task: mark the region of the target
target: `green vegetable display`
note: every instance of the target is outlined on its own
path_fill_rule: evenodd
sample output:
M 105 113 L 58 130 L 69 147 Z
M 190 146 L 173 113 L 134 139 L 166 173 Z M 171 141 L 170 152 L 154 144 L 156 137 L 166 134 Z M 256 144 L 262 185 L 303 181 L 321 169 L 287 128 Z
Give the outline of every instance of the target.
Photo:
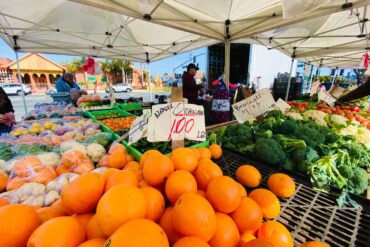
M 112 135 L 111 133 L 101 132 L 89 137 L 86 141 L 86 143 L 90 144 L 92 143 L 96 143 L 101 145 L 105 147 L 107 147 L 112 141 Z
M 321 191 L 330 192 L 331 186 L 339 189 L 342 193 L 338 200 L 338 204 L 342 206 L 346 202 L 351 202 L 348 193 L 360 195 L 367 189 L 368 183 L 367 173 L 366 169 L 370 169 L 370 150 L 364 145 L 356 142 L 355 136 L 342 136 L 337 133 L 335 128 L 319 125 L 313 120 L 296 120 L 288 116 L 284 116 L 280 111 L 271 111 L 266 116 L 263 121 L 253 124 L 247 123 L 224 127 L 216 132 L 210 133 L 209 138 L 209 142 L 218 143 L 224 147 L 241 153 L 250 158 L 278 168 L 305 174 L 310 176 L 313 186 Z
M 49 146 L 38 143 L 33 143 L 31 144 L 19 144 L 15 146 L 13 151 L 17 156 L 26 155 L 30 154 L 31 155 L 43 153 L 51 151 L 51 149 Z
M 7 161 L 13 158 L 14 156 L 12 150 L 12 145 L 8 143 L 3 142 L 5 143 L 0 143 L 0 160 L 4 160 Z

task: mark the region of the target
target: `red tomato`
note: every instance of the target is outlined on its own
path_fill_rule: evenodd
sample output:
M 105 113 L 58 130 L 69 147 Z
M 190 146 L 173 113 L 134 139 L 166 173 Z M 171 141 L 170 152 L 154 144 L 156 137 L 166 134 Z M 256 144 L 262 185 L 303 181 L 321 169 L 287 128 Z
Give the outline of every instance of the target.
M 360 111 L 359 107 L 355 106 L 354 107 L 353 106 L 351 110 L 356 112 L 360 112 Z
M 338 109 L 339 110 L 337 110 L 334 112 L 338 115 L 344 116 L 345 114 L 343 111 Z
M 321 109 L 322 112 L 324 112 L 328 114 L 332 114 L 332 111 L 329 109 Z

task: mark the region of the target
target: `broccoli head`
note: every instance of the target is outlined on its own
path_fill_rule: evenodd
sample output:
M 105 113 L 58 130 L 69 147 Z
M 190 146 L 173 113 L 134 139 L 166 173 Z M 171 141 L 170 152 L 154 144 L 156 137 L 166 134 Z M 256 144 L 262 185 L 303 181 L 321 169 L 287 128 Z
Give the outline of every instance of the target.
M 367 171 L 359 167 L 354 167 L 352 171 L 352 176 L 348 178 L 347 183 L 347 187 L 348 191 L 357 195 L 364 193 L 368 186 L 368 176 Z
M 258 160 L 265 163 L 276 166 L 277 165 L 284 164 L 287 160 L 286 154 L 280 144 L 275 140 L 271 138 L 261 138 L 256 141 L 255 148 L 255 155 Z
M 269 111 L 265 117 L 266 118 L 273 118 L 277 120 L 281 120 L 282 119 L 284 120 L 286 118 L 282 111 L 278 110 L 271 110 L 273 111 Z
M 290 156 L 292 160 L 296 163 L 299 163 L 303 161 L 310 163 L 314 162 L 319 159 L 319 155 L 318 154 L 313 148 L 309 147 L 304 147 L 306 148 L 297 148 L 290 152 Z
M 285 136 L 281 134 L 278 134 L 274 136 L 274 137 L 287 152 L 290 152 L 298 148 L 304 148 L 306 147 L 306 143 L 302 140 L 290 138 Z
M 274 133 L 277 134 L 290 135 L 294 134 L 294 133 L 298 127 L 297 121 L 293 119 L 288 119 L 283 122 L 282 122 L 278 128 L 274 128 Z
M 294 137 L 301 140 L 303 140 L 306 144 L 306 145 L 314 148 L 319 145 L 324 143 L 325 141 L 325 136 L 321 134 L 318 130 L 311 128 L 310 128 L 306 126 L 303 126 L 295 130 Z
M 336 166 L 337 155 L 330 156 L 324 156 L 311 165 L 309 167 L 309 173 L 311 176 L 311 180 L 314 186 L 320 189 L 329 190 L 328 185 L 331 185 L 337 188 L 341 189 L 345 186 L 347 182 L 345 178 L 340 173 Z

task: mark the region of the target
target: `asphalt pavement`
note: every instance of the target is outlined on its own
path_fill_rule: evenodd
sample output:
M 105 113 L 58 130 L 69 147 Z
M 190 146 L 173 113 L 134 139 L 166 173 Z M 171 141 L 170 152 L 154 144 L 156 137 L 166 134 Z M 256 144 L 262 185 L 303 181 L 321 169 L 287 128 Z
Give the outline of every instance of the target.
M 40 103 L 49 103 L 53 102 L 53 100 L 51 96 L 43 94 L 31 94 L 33 95 L 29 95 L 25 96 L 25 99 L 27 108 L 27 112 L 28 112 L 34 109 L 35 104 Z M 22 96 L 9 96 L 10 99 L 13 105 L 15 112 L 16 119 L 17 121 L 22 119 L 22 118 L 26 113 L 23 102 Z M 121 98 L 125 99 L 131 97 L 143 97 L 144 102 L 145 101 L 149 101 L 151 100 L 150 95 L 148 91 L 133 91 L 135 92 L 127 93 L 116 93 L 115 96 L 117 98 Z M 155 96 L 156 95 L 168 95 L 171 93 L 169 92 L 153 92 L 152 95 L 153 101 Z M 107 96 L 109 97 L 109 94 L 103 93 L 98 94 L 104 97 Z

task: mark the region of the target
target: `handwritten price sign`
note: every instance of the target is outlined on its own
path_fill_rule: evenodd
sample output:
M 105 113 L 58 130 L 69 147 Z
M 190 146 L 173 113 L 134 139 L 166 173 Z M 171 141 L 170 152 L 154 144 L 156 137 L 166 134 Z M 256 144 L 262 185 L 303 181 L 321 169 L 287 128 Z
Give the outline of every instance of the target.
M 259 116 L 271 110 L 275 109 L 276 105 L 275 106 L 275 101 L 272 95 L 268 89 L 263 89 L 258 91 L 253 95 L 237 103 L 232 105 L 233 109 L 233 113 L 237 120 L 242 123 L 251 119 Z
M 276 109 L 278 109 L 282 111 L 282 112 L 286 112 L 291 109 L 291 106 L 288 104 L 283 100 L 279 98 L 276 102 Z
M 330 106 L 333 106 L 336 100 L 335 98 L 328 93 L 326 92 L 320 91 L 318 94 L 318 99 L 319 101 L 323 101 L 324 102 Z
M 149 120 L 148 133 L 148 141 L 155 142 L 161 141 L 180 140 L 186 139 L 198 141 L 205 141 L 206 137 L 204 113 L 204 107 L 190 104 L 184 104 L 176 101 L 175 103 L 158 105 L 152 107 L 152 115 Z
M 138 141 L 146 135 L 148 127 L 148 121 L 149 117 L 148 114 L 143 114 L 143 115 L 135 119 L 135 120 L 132 124 L 129 133 L 128 145 L 130 145 L 137 142 Z

